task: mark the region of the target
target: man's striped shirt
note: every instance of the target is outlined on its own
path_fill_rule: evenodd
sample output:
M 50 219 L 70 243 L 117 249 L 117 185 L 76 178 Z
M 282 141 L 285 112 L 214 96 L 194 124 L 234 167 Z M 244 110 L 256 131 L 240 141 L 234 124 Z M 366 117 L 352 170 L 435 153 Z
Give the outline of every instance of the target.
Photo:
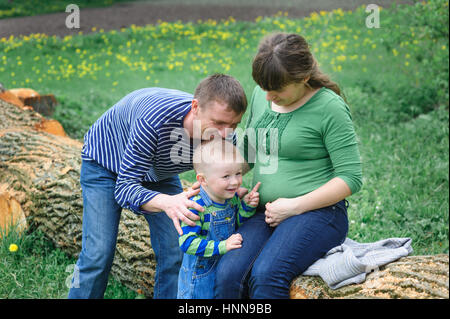
M 235 196 L 222 204 L 211 201 L 211 205 L 206 206 L 204 201 L 200 195 L 196 195 L 190 199 L 194 201 L 205 208 L 204 212 L 200 212 L 194 209 L 189 210 L 201 218 L 195 222 L 196 226 L 190 226 L 182 221 L 181 224 L 183 235 L 179 237 L 179 244 L 182 251 L 187 254 L 205 257 L 209 257 L 217 255 L 222 255 L 226 253 L 226 240 L 219 241 L 211 240 L 207 240 L 207 236 L 210 229 L 210 223 L 214 217 L 211 216 L 214 211 L 222 210 L 232 204 L 235 208 L 236 223 L 238 227 L 249 218 L 254 215 L 256 208 L 246 205 L 244 201 L 239 199 L 238 195 L 236 193 Z
M 82 149 L 82 159 L 87 160 L 94 160 L 107 169 L 117 174 L 115 197 L 120 206 L 130 209 L 138 214 L 144 213 L 139 207 L 160 193 L 141 186 L 143 181 L 149 181 L 154 182 L 169 178 L 179 173 L 192 169 L 192 147 L 183 127 L 184 118 L 190 110 L 193 96 L 187 93 L 172 89 L 154 88 L 144 88 L 130 93 L 105 112 L 93 125 L 84 137 L 84 145 Z

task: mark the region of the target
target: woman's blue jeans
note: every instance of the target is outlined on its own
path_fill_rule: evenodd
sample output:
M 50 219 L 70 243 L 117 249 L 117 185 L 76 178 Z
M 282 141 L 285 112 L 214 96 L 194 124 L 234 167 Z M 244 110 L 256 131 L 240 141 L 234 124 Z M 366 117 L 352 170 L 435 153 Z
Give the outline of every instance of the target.
M 259 210 L 236 231 L 242 235 L 243 239 L 242 248 L 229 251 L 221 259 L 217 268 L 215 290 L 216 298 L 227 298 L 231 299 L 246 298 L 261 298 L 274 299 L 289 298 L 289 292 L 291 281 L 306 270 L 309 266 L 322 257 L 332 248 L 341 244 L 346 239 L 348 228 L 347 209 L 348 203 L 345 199 L 334 205 L 290 217 L 274 228 L 268 226 L 265 222 L 264 210 Z
M 114 193 L 117 175 L 101 166 L 94 161 L 88 161 L 82 160 L 80 179 L 82 189 L 83 201 L 82 249 L 75 267 L 72 287 L 69 292 L 68 298 L 103 298 L 113 260 L 116 247 L 119 221 L 122 209 L 115 200 Z M 178 235 L 172 221 L 164 212 L 144 215 L 149 225 L 151 242 L 155 255 L 157 264 L 155 276 L 154 298 L 176 298 L 177 292 L 177 280 L 182 258 L 182 253 L 178 245 Z M 183 190 L 178 176 L 154 183 L 147 182 L 142 185 L 146 188 L 170 195 L 181 193 Z

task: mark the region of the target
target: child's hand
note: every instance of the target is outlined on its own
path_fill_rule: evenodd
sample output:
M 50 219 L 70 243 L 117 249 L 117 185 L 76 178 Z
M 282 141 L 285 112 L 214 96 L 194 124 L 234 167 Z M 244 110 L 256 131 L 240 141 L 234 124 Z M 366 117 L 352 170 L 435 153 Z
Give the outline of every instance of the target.
M 255 186 L 250 193 L 245 196 L 244 197 L 244 201 L 247 206 L 256 207 L 258 206 L 259 202 L 259 195 L 258 190 L 260 186 L 261 182 L 258 182 Z
M 227 251 L 228 251 L 242 247 L 242 243 L 243 239 L 241 235 L 242 234 L 237 233 L 230 236 L 226 241 L 226 247 Z

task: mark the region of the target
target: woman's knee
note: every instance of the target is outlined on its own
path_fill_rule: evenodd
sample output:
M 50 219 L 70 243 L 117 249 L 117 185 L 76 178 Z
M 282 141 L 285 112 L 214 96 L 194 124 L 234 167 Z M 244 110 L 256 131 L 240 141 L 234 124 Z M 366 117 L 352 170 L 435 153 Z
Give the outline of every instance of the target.
M 250 276 L 250 282 L 254 282 L 253 283 L 262 281 L 266 282 L 267 280 L 268 282 L 273 281 L 279 272 L 280 271 L 275 269 L 275 264 L 273 260 L 268 260 L 265 258 L 257 258 L 252 268 Z M 264 256 L 259 256 L 262 257 Z
M 271 298 L 282 299 L 289 298 L 289 289 L 290 279 L 288 278 L 290 274 L 280 270 L 272 260 L 262 259 L 258 258 L 253 266 L 249 280 L 249 297 L 258 299 L 263 298 Z

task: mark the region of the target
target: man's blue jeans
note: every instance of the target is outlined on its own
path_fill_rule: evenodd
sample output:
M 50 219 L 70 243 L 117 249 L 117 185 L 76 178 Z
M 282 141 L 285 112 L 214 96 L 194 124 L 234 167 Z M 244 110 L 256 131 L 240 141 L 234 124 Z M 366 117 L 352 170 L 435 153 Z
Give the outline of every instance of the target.
M 215 297 L 232 299 L 247 298 L 257 298 L 276 299 L 289 298 L 289 290 L 291 281 L 324 255 L 332 248 L 341 244 L 345 240 L 348 229 L 347 209 L 348 203 L 345 199 L 334 205 L 311 211 L 286 219 L 276 227 L 272 228 L 265 223 L 264 209 L 258 210 L 256 214 L 242 225 L 236 232 L 241 234 L 243 238 L 242 248 L 233 250 L 226 253 L 219 262 L 216 275 Z
M 68 298 L 103 298 L 113 260 L 116 247 L 119 221 L 122 209 L 115 200 L 114 193 L 117 175 L 101 166 L 94 161 L 88 161 L 82 160 L 80 181 L 82 189 L 83 201 L 82 249 L 75 267 L 74 276 Z M 151 244 L 154 251 L 157 263 L 155 278 L 154 298 L 176 298 L 177 292 L 177 280 L 182 258 L 182 253 L 178 245 L 178 235 L 172 221 L 164 212 L 144 215 L 150 227 Z M 158 182 L 152 183 L 148 182 L 143 184 L 144 187 L 169 195 L 180 194 L 183 190 L 178 176 Z

